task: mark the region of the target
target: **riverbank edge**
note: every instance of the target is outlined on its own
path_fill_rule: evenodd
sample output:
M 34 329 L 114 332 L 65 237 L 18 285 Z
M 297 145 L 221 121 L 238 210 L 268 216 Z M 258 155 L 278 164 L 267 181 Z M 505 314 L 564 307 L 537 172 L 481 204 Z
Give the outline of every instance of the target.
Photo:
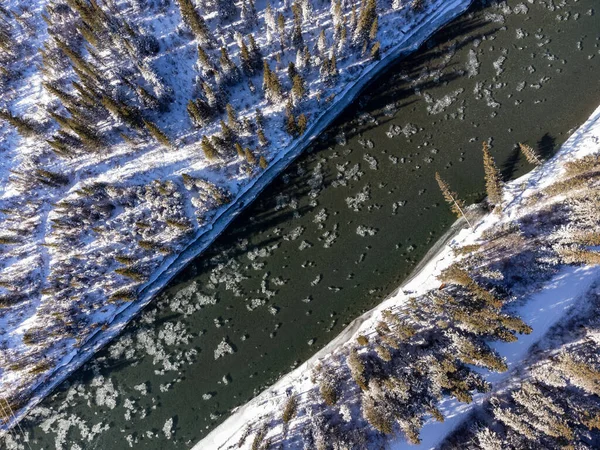
M 63 358 L 53 371 L 47 375 L 43 381 L 33 388 L 34 393 L 24 407 L 14 412 L 12 418 L 0 427 L 4 433 L 15 425 L 69 376 L 121 333 L 129 322 L 147 306 L 173 278 L 193 260 L 204 252 L 245 208 L 250 205 L 267 186 L 302 154 L 349 105 L 356 100 L 373 79 L 383 73 L 393 64 L 415 52 L 435 33 L 468 10 L 474 0 L 455 0 L 450 2 L 443 2 L 428 20 L 420 22 L 410 30 L 403 41 L 392 48 L 386 56 L 367 67 L 358 79 L 348 86 L 339 95 L 340 99 L 322 112 L 300 140 L 278 153 L 264 172 L 244 186 L 236 199 L 216 214 L 212 222 L 202 230 L 198 234 L 185 249 L 165 262 L 163 267 L 155 272 L 148 283 L 142 288 L 136 301 L 123 306 L 105 330 L 99 330 L 88 338 L 82 345 Z

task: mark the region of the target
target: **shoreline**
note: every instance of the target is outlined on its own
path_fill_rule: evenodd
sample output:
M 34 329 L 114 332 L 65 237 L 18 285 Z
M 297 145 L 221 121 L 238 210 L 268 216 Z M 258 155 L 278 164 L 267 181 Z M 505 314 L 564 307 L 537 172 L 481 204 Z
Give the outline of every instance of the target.
M 432 35 L 462 14 L 471 6 L 472 0 L 455 0 L 448 3 L 443 2 L 428 19 L 417 23 L 402 42 L 393 47 L 385 57 L 367 67 L 362 75 L 338 94 L 341 98 L 320 114 L 301 139 L 276 155 L 264 172 L 244 186 L 234 201 L 216 214 L 212 222 L 202 229 L 182 252 L 165 261 L 164 267 L 155 272 L 140 293 L 136 301 L 125 305 L 116 314 L 106 330 L 99 330 L 84 343 L 64 358 L 51 373 L 47 374 L 44 380 L 33 387 L 32 394 L 27 403 L 1 427 L 4 433 L 15 425 L 33 408 L 47 396 L 69 376 L 91 358 L 98 351 L 118 336 L 132 319 L 147 306 L 174 277 L 188 264 L 208 248 L 213 242 L 230 224 L 245 207 L 252 203 L 265 188 L 304 152 L 321 134 L 360 94 L 373 80 L 392 65 L 415 51 Z M 329 348 L 332 341 L 319 351 L 317 355 Z M 406 281 L 411 281 L 412 275 Z

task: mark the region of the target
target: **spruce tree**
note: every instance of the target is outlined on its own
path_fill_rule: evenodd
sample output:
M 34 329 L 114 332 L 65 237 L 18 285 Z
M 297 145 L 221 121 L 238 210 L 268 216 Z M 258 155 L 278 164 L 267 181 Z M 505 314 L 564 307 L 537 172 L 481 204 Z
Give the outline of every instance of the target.
M 243 149 L 240 143 L 238 142 L 237 141 L 234 145 L 237 155 L 242 158 L 245 158 L 245 154 Z
M 488 201 L 490 204 L 495 206 L 496 211 L 500 211 L 502 203 L 502 182 L 500 173 L 490 152 L 488 142 L 483 142 L 483 161 L 485 173 L 486 189 L 488 197 Z
M 253 152 L 247 147 L 244 152 L 245 154 L 246 159 L 249 164 L 253 166 L 257 164 L 256 158 Z
M 215 147 L 209 139 L 205 136 L 203 136 L 201 140 L 201 144 L 202 152 L 203 150 L 205 156 L 209 161 L 213 161 L 218 157 L 218 153 Z
M 443 196 L 445 200 L 450 206 L 453 213 L 459 218 L 463 216 L 470 228 L 471 225 L 466 216 L 464 212 L 464 205 L 463 201 L 459 199 L 456 193 L 452 191 L 449 186 L 441 177 L 437 171 L 435 177 Z
M 226 124 L 223 120 L 220 121 L 221 133 L 221 137 L 224 141 L 227 146 L 229 146 L 233 145 L 236 140 L 236 135 L 235 133 L 230 126 Z
M 251 30 L 258 25 L 258 15 L 256 10 L 255 5 L 253 0 L 243 0 L 241 10 L 241 18 L 243 23 L 246 30 Z
M 300 5 L 296 2 L 292 5 L 293 19 L 293 26 L 291 38 L 291 44 L 293 48 L 297 49 L 301 49 L 304 45 L 304 41 L 302 33 L 302 26 L 301 9 Z
M 146 128 L 149 132 L 156 140 L 158 142 L 167 148 L 172 149 L 173 145 L 170 140 L 167 136 L 157 125 L 150 121 L 143 119 L 143 122 Z
M 266 147 L 269 143 L 269 142 L 266 137 L 263 130 L 259 128 L 257 131 L 257 135 L 259 144 L 261 147 Z
M 256 72 L 254 62 L 249 50 L 244 41 L 242 40 L 240 47 L 240 56 L 241 66 L 243 71 L 245 75 L 249 76 L 253 76 Z
M 223 77 L 226 82 L 235 82 L 239 81 L 239 71 L 237 67 L 233 62 L 229 56 L 227 49 L 225 47 L 221 47 L 220 52 L 221 53 L 219 61 L 221 70 Z
M 203 76 L 208 77 L 214 77 L 217 72 L 217 70 L 215 66 L 207 53 L 201 45 L 197 45 L 198 53 L 198 66 Z
M 371 59 L 375 60 L 379 60 L 381 58 L 380 49 L 380 44 L 378 40 L 377 42 L 375 42 L 371 49 L 370 55 Z
M 203 18 L 196 10 L 193 4 L 192 0 L 176 0 L 178 1 L 182 17 L 184 21 L 190 28 L 196 37 L 196 38 L 201 45 L 212 46 L 213 41 L 210 30 Z
M 305 80 L 298 74 L 296 74 L 293 79 L 292 90 L 292 96 L 295 104 L 299 103 L 306 95 Z
M 297 123 L 297 127 L 299 135 L 301 135 L 305 133 L 307 126 L 308 122 L 307 118 L 305 114 L 300 114 L 298 117 Z
M 358 46 L 361 46 L 368 42 L 374 22 L 377 18 L 377 9 L 376 0 L 366 0 L 361 10 L 353 37 L 353 43 Z
M 231 104 L 227 104 L 226 106 L 227 118 L 228 125 L 234 130 L 239 133 L 241 131 L 242 127 L 237 117 L 237 114 Z
M 261 110 L 258 108 L 256 108 L 255 111 L 255 121 L 258 129 L 262 129 L 264 127 L 265 121 L 264 115 L 263 115 Z
M 12 125 L 18 132 L 21 136 L 25 137 L 29 137 L 35 135 L 36 131 L 34 125 L 28 121 L 13 115 L 7 110 L 0 109 L 0 119 L 5 121 Z
M 519 148 L 522 153 L 530 164 L 537 165 L 541 165 L 542 162 L 536 151 L 531 147 L 525 144 L 519 143 Z
M 292 113 L 288 113 L 286 120 L 286 131 L 290 136 L 294 137 L 294 138 L 298 136 L 298 130 L 295 117 Z
M 271 71 L 271 70 L 266 60 L 264 60 L 263 75 L 263 88 L 265 95 L 266 99 L 271 103 L 276 103 L 282 100 L 282 89 L 281 84 L 275 72 Z
M 267 168 L 268 167 L 268 163 L 265 157 L 264 156 L 260 156 L 259 161 L 259 165 L 263 170 Z

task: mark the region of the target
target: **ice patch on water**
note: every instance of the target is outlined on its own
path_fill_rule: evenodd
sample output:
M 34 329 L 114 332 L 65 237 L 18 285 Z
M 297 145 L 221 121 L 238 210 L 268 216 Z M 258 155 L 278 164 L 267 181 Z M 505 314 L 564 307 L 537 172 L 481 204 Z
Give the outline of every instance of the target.
M 466 69 L 468 73 L 468 77 L 471 78 L 477 76 L 479 73 L 479 69 L 481 64 L 478 59 L 475 51 L 471 49 L 468 54 L 468 61 L 466 65 Z
M 361 225 L 357 227 L 356 232 L 359 236 L 364 237 L 369 236 L 373 236 L 379 231 L 375 228 Z
M 425 99 L 427 103 L 433 103 L 433 105 L 428 106 L 427 110 L 430 115 L 438 114 L 444 111 L 449 107 L 456 101 L 460 94 L 464 92 L 464 88 L 460 88 L 449 94 L 448 94 L 434 102 L 433 98 L 428 94 L 425 95 Z

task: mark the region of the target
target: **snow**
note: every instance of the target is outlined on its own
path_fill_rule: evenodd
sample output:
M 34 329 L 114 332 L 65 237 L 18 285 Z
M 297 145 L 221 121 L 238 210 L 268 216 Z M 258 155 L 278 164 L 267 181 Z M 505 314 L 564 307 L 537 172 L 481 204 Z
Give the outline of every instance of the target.
M 375 308 L 356 319 L 339 335 L 315 355 L 249 402 L 233 411 L 232 415 L 195 446 L 195 450 L 225 448 L 237 442 L 247 426 L 266 414 L 279 412 L 290 388 L 301 395 L 316 386 L 311 378 L 312 369 L 337 354 L 342 347 L 355 341 L 356 337 L 373 329 L 379 320 L 381 311 L 407 302 L 410 297 L 416 297 L 439 287 L 438 275 L 455 261 L 454 248 L 475 243 L 481 235 L 502 220 L 508 221 L 526 214 L 528 210 L 526 203 L 528 198 L 556 181 L 564 172 L 564 164 L 600 150 L 600 107 L 598 107 L 586 122 L 572 134 L 554 157 L 528 174 L 507 184 L 504 191 L 505 214 L 501 217 L 491 213 L 475 224 L 473 229 L 463 228 L 432 255 L 426 256 L 426 262 L 415 275 L 401 286 L 387 299 Z M 515 312 L 534 329 L 530 335 L 520 336 L 516 343 L 492 343 L 493 347 L 505 358 L 510 369 L 503 374 L 482 372 L 488 381 L 498 384 L 510 378 L 534 345 L 581 299 L 600 276 L 600 267 L 567 267 L 557 274 L 537 292 L 529 297 Z M 474 402 L 469 405 L 446 399 L 439 405 L 446 419 L 443 423 L 427 422 L 421 432 L 422 443 L 416 446 L 408 443 L 402 438 L 395 439 L 389 446 L 395 450 L 408 449 L 430 449 L 440 443 L 447 434 L 468 417 L 470 411 L 485 399 L 484 394 L 474 395 Z M 462 220 L 454 225 L 452 232 L 462 227 Z M 247 441 L 242 448 L 249 448 Z

